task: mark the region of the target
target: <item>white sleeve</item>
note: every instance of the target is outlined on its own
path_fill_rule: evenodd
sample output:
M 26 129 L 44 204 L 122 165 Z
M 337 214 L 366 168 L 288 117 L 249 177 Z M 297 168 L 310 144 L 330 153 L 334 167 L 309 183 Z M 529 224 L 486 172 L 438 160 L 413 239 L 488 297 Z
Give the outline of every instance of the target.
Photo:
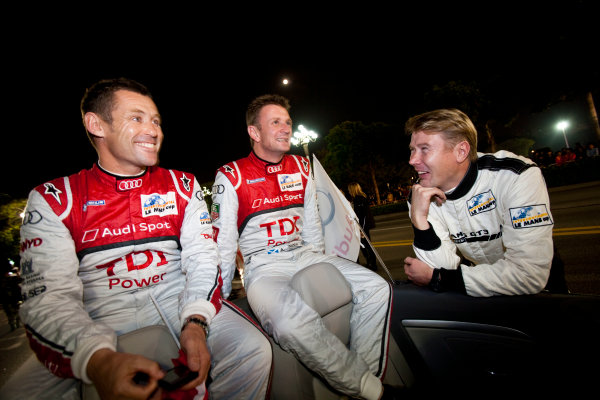
M 194 190 L 186 208 L 181 230 L 180 240 L 182 248 L 181 256 L 182 262 L 182 271 L 186 276 L 186 283 L 184 291 L 180 295 L 180 315 L 182 323 L 189 316 L 193 314 L 199 314 L 205 317 L 208 325 L 221 306 L 220 297 L 220 288 L 218 282 L 218 273 L 219 257 L 213 237 L 212 227 L 206 203 L 203 196 L 202 189 L 194 177 Z
M 229 298 L 232 288 L 232 282 L 236 268 L 236 257 L 238 249 L 238 223 L 237 219 L 239 204 L 237 194 L 232 184 L 223 173 L 218 172 L 213 186 L 211 213 L 212 222 L 214 230 L 214 238 L 218 246 L 221 260 L 221 270 L 223 281 L 223 288 L 222 292 L 225 299 Z
M 79 263 L 73 239 L 68 229 L 39 193 L 34 190 L 30 193 L 25 213 L 33 218 L 25 218 L 21 230 L 21 275 L 23 279 L 21 290 L 24 300 L 20 308 L 20 316 L 28 332 L 31 347 L 39 359 L 54 374 L 61 377 L 77 377 L 87 383 L 91 382 L 87 376 L 86 370 L 89 359 L 94 352 L 102 348 L 116 349 L 116 334 L 111 328 L 104 324 L 92 321 L 83 304 L 83 284 L 78 275 Z

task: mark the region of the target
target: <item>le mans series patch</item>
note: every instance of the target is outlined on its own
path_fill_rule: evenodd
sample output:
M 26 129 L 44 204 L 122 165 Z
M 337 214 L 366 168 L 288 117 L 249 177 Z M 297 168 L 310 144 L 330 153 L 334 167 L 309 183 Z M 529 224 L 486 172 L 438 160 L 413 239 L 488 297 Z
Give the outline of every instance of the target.
M 302 190 L 303 188 L 302 178 L 300 173 L 295 173 L 293 174 L 278 174 L 278 180 L 281 191 L 291 191 Z
M 487 191 L 474 196 L 470 199 L 467 202 L 468 211 L 470 216 L 473 216 L 496 208 L 496 200 L 491 190 Z
M 513 228 L 517 229 L 524 228 L 550 225 L 554 224 L 552 220 L 545 204 L 541 204 L 537 205 L 532 205 L 509 209 Z
M 169 192 L 165 194 L 154 193 L 149 195 L 141 195 L 142 215 L 145 218 L 154 215 L 162 216 L 171 215 L 178 215 L 176 200 L 176 196 L 175 192 Z

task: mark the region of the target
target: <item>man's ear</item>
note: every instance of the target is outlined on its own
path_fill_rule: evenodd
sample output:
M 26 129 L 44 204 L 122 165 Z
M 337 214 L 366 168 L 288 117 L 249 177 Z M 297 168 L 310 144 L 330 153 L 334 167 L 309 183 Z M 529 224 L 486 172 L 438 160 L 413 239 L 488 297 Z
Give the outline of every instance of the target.
M 260 142 L 260 136 L 257 128 L 255 127 L 257 126 L 250 125 L 247 130 L 250 137 L 250 138 L 256 142 Z
M 470 144 L 466 141 L 462 141 L 456 145 L 455 148 L 455 153 L 457 158 L 457 162 L 461 163 L 465 161 L 465 160 L 469 158 L 470 148 Z
M 85 126 L 89 133 L 94 136 L 99 137 L 104 137 L 105 132 L 103 126 L 102 121 L 99 116 L 95 113 L 91 112 L 87 112 L 84 116 Z

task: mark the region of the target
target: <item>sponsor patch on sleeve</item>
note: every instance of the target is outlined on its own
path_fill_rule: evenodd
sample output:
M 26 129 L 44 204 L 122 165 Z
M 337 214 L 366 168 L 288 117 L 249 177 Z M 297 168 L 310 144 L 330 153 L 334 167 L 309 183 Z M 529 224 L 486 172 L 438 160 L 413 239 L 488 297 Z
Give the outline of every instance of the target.
M 545 204 L 540 204 L 538 205 L 533 205 L 514 208 L 509 209 L 510 213 L 512 225 L 515 229 L 544 226 L 553 224 L 552 220 Z
M 211 206 L 211 218 L 213 222 L 219 219 L 220 206 L 219 203 L 213 203 Z

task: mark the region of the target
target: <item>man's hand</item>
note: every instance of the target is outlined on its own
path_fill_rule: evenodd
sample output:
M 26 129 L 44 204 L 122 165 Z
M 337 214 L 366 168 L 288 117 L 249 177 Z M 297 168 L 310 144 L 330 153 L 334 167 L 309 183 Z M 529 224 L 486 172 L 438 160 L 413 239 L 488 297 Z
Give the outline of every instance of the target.
M 196 379 L 183 386 L 181 390 L 187 390 L 195 387 L 205 382 L 207 377 L 210 366 L 210 353 L 207 346 L 206 339 L 206 333 L 202 327 L 193 323 L 188 323 L 181 333 L 180 340 L 182 348 L 187 357 L 188 368 L 193 371 L 198 371 L 199 375 Z M 192 316 L 204 320 L 203 316 L 197 315 Z
M 142 356 L 126 353 L 117 352 L 107 349 L 100 349 L 93 354 L 88 363 L 87 368 L 87 374 L 94 384 L 101 399 L 160 399 L 161 395 L 161 391 L 158 387 L 158 380 L 164 376 L 164 372 L 160 368 L 159 364 Z M 146 385 L 137 384 L 133 381 L 134 377 L 138 372 L 145 373 L 148 377 Z
M 430 227 L 427 218 L 431 202 L 435 201 L 435 202 L 439 207 L 446 199 L 446 195 L 442 190 L 436 187 L 425 187 L 415 183 L 412 187 L 411 206 L 411 211 L 410 215 L 411 221 L 416 228 L 420 230 L 426 230 Z
M 433 272 L 433 268 L 424 262 L 416 258 L 410 257 L 406 257 L 404 261 L 404 270 L 409 280 L 419 286 L 425 286 L 429 284 L 432 278 Z

